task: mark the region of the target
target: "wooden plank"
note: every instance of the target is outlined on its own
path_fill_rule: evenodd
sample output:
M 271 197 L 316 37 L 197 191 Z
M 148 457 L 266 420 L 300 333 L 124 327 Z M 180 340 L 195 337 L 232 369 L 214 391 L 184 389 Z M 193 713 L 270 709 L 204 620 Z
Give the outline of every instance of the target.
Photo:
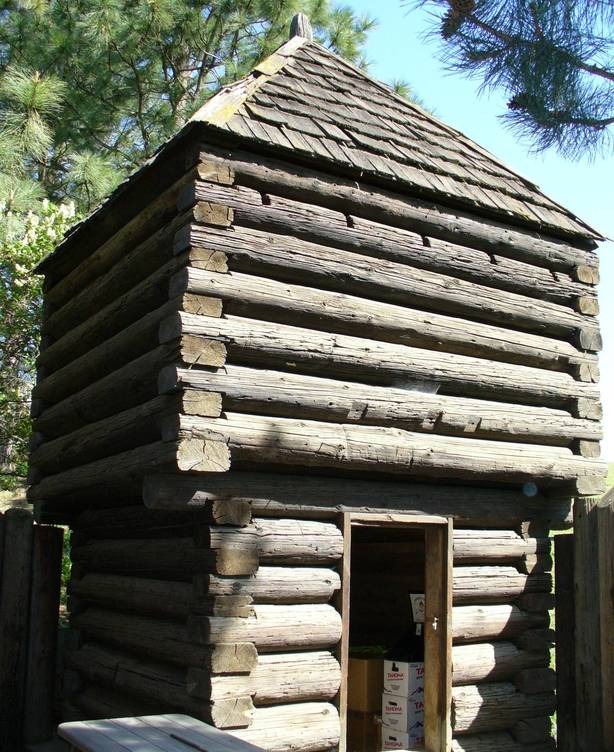
M 602 429 L 598 421 L 573 418 L 568 411 L 550 408 L 428 393 L 414 389 L 370 384 L 332 378 L 227 364 L 217 370 L 168 366 L 161 370 L 158 380 L 159 390 L 164 393 L 184 389 L 211 395 L 222 393 L 224 409 L 233 412 L 242 412 L 367 425 L 395 426 L 418 432 L 563 446 L 573 445 L 574 437 L 593 440 L 601 438 Z
M 89 571 L 124 573 L 141 576 L 157 576 L 181 580 L 190 580 L 195 573 L 211 572 L 224 575 L 250 575 L 258 568 L 258 553 L 256 536 L 246 528 L 229 528 L 233 532 L 220 538 L 212 532 L 207 541 L 203 538 L 196 543 L 192 537 L 179 538 L 94 540 L 82 546 L 74 547 L 71 552 L 73 562 L 82 564 Z
M 351 580 L 351 555 L 352 515 L 345 513 L 338 516 L 338 523 L 343 535 L 343 556 L 337 567 L 341 583 L 341 587 L 336 596 L 336 606 L 341 616 L 341 638 L 335 649 L 335 653 L 339 661 L 341 669 L 341 682 L 335 704 L 338 710 L 340 727 L 339 752 L 347 752 L 347 718 L 348 710 L 347 706 L 348 690 L 349 652 Z
M 146 577 L 132 577 L 124 575 L 93 573 L 87 573 L 83 577 L 70 579 L 69 593 L 84 603 L 94 603 L 128 612 L 135 611 L 142 614 L 159 614 L 163 616 L 186 616 L 194 597 L 192 584 L 168 580 L 159 580 Z
M 529 497 L 518 490 L 399 482 L 329 478 L 314 476 L 232 471 L 199 477 L 148 473 L 144 479 L 143 496 L 145 504 L 150 508 L 183 510 L 195 509 L 216 499 L 247 500 L 252 506 L 253 513 L 261 516 L 334 519 L 340 511 L 375 513 L 397 513 L 451 516 L 456 522 L 500 529 L 504 525 L 514 527 L 527 519 L 545 520 L 550 528 L 569 528 L 571 500 L 566 496 L 545 497 L 539 493 Z
M 575 609 L 574 566 L 574 535 L 559 535 L 554 537 L 555 556 L 556 600 L 556 666 L 557 688 L 557 741 L 560 752 L 576 752 L 576 707 L 575 684 Z
M 574 506 L 574 554 L 575 650 L 576 718 L 576 749 L 580 752 L 587 752 L 602 748 L 603 738 L 603 715 L 604 711 L 601 678 L 601 649 L 598 608 L 599 604 L 599 554 L 598 543 L 599 537 L 597 507 L 599 499 L 594 497 L 576 499 Z
M 3 555 L 0 619 L 0 693 L 2 699 L 0 706 L 0 750 L 20 750 L 23 742 L 23 723 L 25 704 L 27 654 L 28 644 L 26 638 L 30 612 L 30 584 L 32 565 L 33 526 L 31 513 L 25 509 L 15 507 L 4 512 L 5 540 L 10 542 L 10 546 L 5 546 Z
M 541 652 L 530 652 L 519 648 L 511 642 L 502 640 L 490 643 L 481 643 L 461 645 L 455 645 L 452 650 L 453 680 L 453 685 L 468 684 L 477 684 L 490 681 L 511 680 L 518 671 L 527 668 L 542 668 L 548 666 L 550 659 L 549 652 L 545 650 Z
M 429 750 L 437 751 L 449 749 L 451 738 L 450 714 L 451 710 L 452 658 L 452 521 L 445 525 L 427 526 L 425 530 L 425 591 L 426 599 L 425 622 L 425 663 L 430 669 L 425 673 L 424 720 L 425 742 Z
M 188 669 L 186 684 L 188 693 L 203 700 L 212 700 L 250 695 L 256 707 L 266 705 L 277 705 L 287 702 L 325 700 L 332 700 L 338 694 L 342 676 L 339 662 L 330 652 L 318 651 L 312 652 L 263 654 L 259 656 L 256 667 L 248 674 L 212 677 L 206 670 L 193 668 Z
M 452 626 L 454 643 L 482 642 L 498 639 L 515 639 L 526 631 L 538 627 L 546 626 L 549 622 L 549 614 L 539 614 L 524 612 L 515 606 L 507 604 L 505 605 L 471 606 L 455 606 L 452 611 Z
M 411 516 L 391 513 L 387 514 L 372 514 L 350 513 L 351 524 L 359 526 L 388 526 L 392 527 L 405 526 L 411 527 L 414 526 L 422 527 L 426 525 L 447 525 L 447 518 L 435 515 L 421 515 L 417 514 Z
M 24 740 L 27 745 L 51 739 L 56 724 L 55 713 L 56 651 L 57 643 L 63 544 L 63 529 L 54 527 L 35 525 L 33 531 L 32 574 L 30 596 L 30 608 L 24 720 Z
M 598 503 L 597 512 L 599 564 L 599 605 L 601 648 L 601 665 L 600 669 L 604 712 L 604 719 L 603 742 L 605 750 L 614 750 L 614 714 L 606 710 L 608 704 L 614 696 L 614 494 L 610 492 Z

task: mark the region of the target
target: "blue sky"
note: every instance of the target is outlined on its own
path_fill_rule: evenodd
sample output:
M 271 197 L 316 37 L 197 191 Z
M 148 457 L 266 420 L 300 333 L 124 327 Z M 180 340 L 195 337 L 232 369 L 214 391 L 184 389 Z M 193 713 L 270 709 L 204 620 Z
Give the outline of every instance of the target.
M 538 184 L 546 194 L 568 208 L 608 238 L 614 238 L 614 157 L 601 158 L 591 163 L 587 160 L 576 162 L 565 160 L 553 152 L 537 155 L 531 154 L 528 145 L 520 143 L 497 117 L 506 110 L 504 94 L 489 92 L 478 96 L 478 82 L 456 74 L 447 73 L 439 55 L 440 49 L 437 43 L 424 38 L 425 32 L 432 28 L 428 11 L 401 5 L 400 0 L 349 0 L 348 4 L 356 11 L 369 13 L 380 21 L 378 27 L 370 36 L 367 51 L 372 76 L 387 82 L 400 78 L 408 81 L 427 106 L 440 119 L 463 132 L 490 151 L 515 171 Z M 602 445 L 602 457 L 614 463 L 614 242 L 603 243 L 599 253 L 601 265 L 600 302 L 601 312 L 600 321 L 605 347 L 600 357 L 605 436 Z

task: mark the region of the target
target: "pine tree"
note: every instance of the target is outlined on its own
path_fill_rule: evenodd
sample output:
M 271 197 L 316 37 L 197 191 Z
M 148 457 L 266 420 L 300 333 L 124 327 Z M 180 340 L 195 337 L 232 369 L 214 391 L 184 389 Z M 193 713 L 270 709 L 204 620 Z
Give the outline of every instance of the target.
M 614 26 L 614 4 L 605 0 L 422 0 L 418 3 L 436 9 L 439 21 L 437 33 L 443 43 L 444 59 L 451 69 L 477 77 L 485 89 L 502 89 L 509 98 L 504 120 L 539 151 L 553 147 L 572 159 L 611 150 L 614 119 L 614 62 L 612 56 L 612 30 Z
M 120 178 L 140 165 L 189 118 L 192 113 L 220 87 L 248 72 L 262 58 L 286 40 L 292 16 L 300 9 L 310 16 L 317 40 L 357 63 L 364 65 L 364 44 L 374 22 L 328 0 L 219 0 L 212 2 L 189 0 L 23 0 L 11 4 L 0 16 L 0 74 L 4 83 L 0 96 L 0 113 L 4 112 L 4 132 L 9 132 L 14 112 L 27 113 L 40 138 L 40 148 L 27 159 L 23 175 L 43 184 L 49 198 L 57 201 L 70 197 L 85 209 L 92 207 Z M 53 120 L 56 111 L 32 109 L 22 95 L 27 88 L 55 92 L 61 104 L 61 119 Z M 26 131 L 16 131 L 20 138 Z

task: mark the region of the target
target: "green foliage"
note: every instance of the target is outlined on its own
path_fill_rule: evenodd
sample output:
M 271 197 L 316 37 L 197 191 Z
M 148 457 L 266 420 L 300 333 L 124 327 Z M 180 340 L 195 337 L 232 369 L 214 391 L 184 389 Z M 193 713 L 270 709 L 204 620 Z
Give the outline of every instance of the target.
M 614 118 L 614 68 L 612 54 L 612 30 L 614 26 L 614 4 L 589 0 L 420 0 L 418 4 L 434 8 L 440 25 L 437 33 L 443 41 L 444 59 L 451 69 L 477 77 L 483 88 L 503 90 L 508 98 L 508 109 L 503 119 L 520 135 L 527 138 L 538 151 L 553 147 L 569 158 L 592 155 L 611 149 Z
M 608 466 L 608 473 L 606 481 L 606 484 L 608 489 L 614 487 L 614 463 L 610 463 Z
M 58 0 L 22 2 L 10 4 L 0 15 L 0 134 L 23 165 L 20 176 L 42 182 L 49 198 L 57 201 L 71 198 L 85 211 L 95 205 L 125 174 L 141 164 L 190 117 L 201 104 L 224 85 L 247 73 L 263 57 L 287 40 L 291 17 L 300 10 L 309 14 L 317 40 L 356 63 L 365 65 L 363 49 L 374 20 L 328 0 L 219 0 L 215 3 L 196 0 L 80 0 L 68 3 Z
M 38 213 L 30 212 L 23 214 L 16 213 L 0 205 L 0 461 L 0 488 L 7 489 L 24 480 L 26 473 L 27 442 L 30 432 L 29 401 L 40 327 L 40 278 L 32 273 L 33 267 L 52 250 L 68 227 L 74 220 L 74 208 L 68 205 L 56 206 L 43 199 Z

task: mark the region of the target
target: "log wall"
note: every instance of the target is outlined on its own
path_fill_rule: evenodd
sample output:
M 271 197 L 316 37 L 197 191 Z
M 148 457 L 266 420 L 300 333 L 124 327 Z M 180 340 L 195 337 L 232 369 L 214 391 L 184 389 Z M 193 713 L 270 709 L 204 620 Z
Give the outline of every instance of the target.
M 341 678 L 336 652 L 342 630 L 336 601 L 343 544 L 335 516 L 349 510 L 438 514 L 454 519 L 453 706 L 454 751 L 544 752 L 551 749 L 548 717 L 553 708 L 552 675 L 548 667 L 550 589 L 548 529 L 569 526 L 570 497 L 601 492 L 605 467 L 599 462 L 600 418 L 595 254 L 586 247 L 455 214 L 444 208 L 233 148 L 204 150 L 175 145 L 123 192 L 122 207 L 109 208 L 64 241 L 62 252 L 45 263 L 45 307 L 37 386 L 34 392 L 29 494 L 40 520 L 68 522 L 73 526 L 72 624 L 79 640 L 66 669 L 74 685 L 66 701 L 66 717 L 184 711 L 275 752 L 329 749 L 337 744 L 341 728 L 335 702 Z
M 80 514 L 73 531 L 73 574 L 70 588 L 72 625 L 79 637 L 78 648 L 69 654 L 68 665 L 78 678 L 69 706 L 85 714 L 108 712 L 89 701 L 101 691 L 126 712 L 159 712 L 179 709 L 272 750 L 298 741 L 310 750 L 327 748 L 331 728 L 340 733 L 335 703 L 342 676 L 335 652 L 341 636 L 341 617 L 334 605 L 340 586 L 338 570 L 343 550 L 342 533 L 331 521 L 251 516 L 249 506 L 234 524 L 218 524 L 204 511 L 185 514 L 128 507 Z M 549 541 L 544 531 L 530 534 L 525 530 L 456 529 L 454 536 L 453 605 L 453 687 L 452 724 L 456 750 L 474 750 L 503 739 L 510 750 L 550 749 L 550 719 L 555 704 L 553 671 L 549 668 L 551 636 L 548 611 L 552 606 Z M 369 587 L 366 569 L 360 584 L 374 619 L 389 611 L 390 588 Z M 402 556 L 396 543 L 370 552 L 380 568 Z M 277 743 L 272 743 L 269 725 L 283 716 L 292 719 Z M 301 737 L 312 713 L 320 719 L 307 740 Z M 183 558 L 184 567 L 174 566 L 171 550 Z M 217 511 L 219 521 L 229 521 L 220 505 Z
M 440 206 L 418 212 L 410 199 L 367 187 L 353 188 L 322 173 L 236 150 L 224 153 L 212 147 L 206 152 L 186 149 L 184 175 L 175 153 L 163 158 L 149 170 L 159 177 L 159 193 L 146 204 L 127 189 L 122 217 L 107 213 L 100 235 L 81 244 L 69 237 L 59 257 L 45 262 L 45 314 L 37 384 L 34 391 L 30 495 L 41 513 L 60 519 L 110 490 L 136 501 L 142 499 L 144 475 L 156 472 L 212 474 L 229 471 L 318 472 L 430 480 L 442 477 L 476 486 L 493 483 L 519 490 L 526 482 L 563 496 L 599 492 L 604 468 L 597 460 L 601 435 L 597 356 L 600 346 L 592 252 L 516 229 L 505 234 L 487 222 L 472 236 L 459 224 L 452 243 L 450 230 L 456 215 Z

